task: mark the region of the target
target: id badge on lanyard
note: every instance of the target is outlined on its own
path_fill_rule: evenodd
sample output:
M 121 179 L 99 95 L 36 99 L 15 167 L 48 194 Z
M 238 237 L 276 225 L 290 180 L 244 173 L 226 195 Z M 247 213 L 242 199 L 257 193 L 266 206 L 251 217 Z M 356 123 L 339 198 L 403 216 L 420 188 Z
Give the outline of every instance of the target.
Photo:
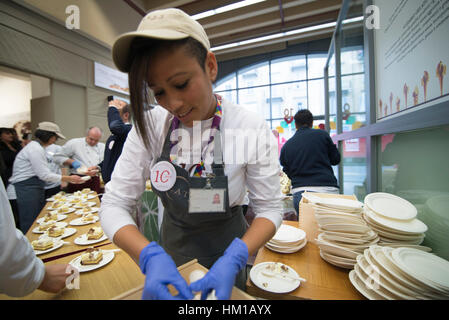
M 209 174 L 205 177 L 190 177 L 189 180 L 190 187 L 189 192 L 189 213 L 227 213 L 229 206 L 228 177 L 224 175 L 224 171 L 222 159 L 221 138 L 220 131 L 217 131 L 214 140 L 214 161 L 212 165 L 213 174 Z
M 210 177 L 203 178 L 193 177 L 190 178 L 189 203 L 189 213 L 226 213 L 229 207 L 227 177 L 225 176 L 218 176 L 210 175 Z

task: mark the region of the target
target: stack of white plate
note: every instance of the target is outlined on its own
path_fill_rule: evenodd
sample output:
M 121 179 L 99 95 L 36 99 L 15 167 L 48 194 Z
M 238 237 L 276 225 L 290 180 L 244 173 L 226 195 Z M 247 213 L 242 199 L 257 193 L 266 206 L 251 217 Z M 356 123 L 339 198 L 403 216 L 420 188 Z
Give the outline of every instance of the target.
M 417 209 L 408 201 L 400 197 L 387 193 L 378 192 L 369 194 L 365 198 L 365 204 L 363 217 L 371 228 L 379 234 L 380 239 L 379 244 L 384 245 L 398 244 L 403 245 L 420 245 L 423 241 L 428 228 L 422 221 L 416 218 L 417 214 Z
M 449 261 L 443 259 L 431 253 L 416 249 L 403 247 L 395 248 L 375 246 L 371 246 L 368 250 L 367 248 L 362 255 L 357 256 L 357 263 L 349 274 L 349 278 L 351 282 L 358 291 L 367 298 L 371 300 L 426 299 L 449 299 Z
M 367 224 L 362 217 L 363 209 L 363 203 L 354 200 L 338 198 L 323 198 L 315 196 L 310 193 L 304 193 L 305 197 L 314 207 L 315 217 L 319 227 L 320 234 L 318 235 L 317 244 L 320 249 L 320 255 L 326 261 L 336 266 L 349 269 L 352 269 L 356 263 L 356 257 L 371 245 L 376 244 L 379 240 L 378 236 Z
M 264 245 L 269 249 L 276 252 L 283 253 L 293 253 L 298 251 L 304 247 L 307 243 L 306 234 L 304 230 L 288 225 L 282 224 L 277 231 L 273 238 Z

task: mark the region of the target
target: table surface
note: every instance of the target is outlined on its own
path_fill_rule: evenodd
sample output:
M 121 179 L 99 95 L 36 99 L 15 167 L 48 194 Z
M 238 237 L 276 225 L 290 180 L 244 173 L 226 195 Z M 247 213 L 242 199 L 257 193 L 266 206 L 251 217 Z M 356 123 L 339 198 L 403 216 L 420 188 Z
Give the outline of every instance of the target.
M 278 253 L 270 250 L 265 247 L 261 248 L 258 253 L 254 262 L 254 266 L 259 263 L 266 262 L 279 262 L 287 265 L 291 267 L 297 272 L 299 276 L 307 280 L 292 292 L 281 294 L 268 292 L 259 288 L 248 278 L 246 285 L 247 291 L 250 295 L 267 299 L 303 299 L 326 300 L 355 300 L 366 299 L 352 286 L 348 275 L 350 270 L 337 267 L 330 264 L 321 258 L 320 254 L 320 250 L 315 241 L 319 233 L 312 206 L 306 203 L 300 203 L 300 221 L 283 221 L 283 223 L 291 226 L 298 227 L 306 232 L 308 242 L 304 248 L 297 252 L 288 254 Z M 354 198 L 351 196 L 347 196 L 335 195 L 346 198 Z
M 138 266 L 124 251 L 115 252 L 115 258 L 106 265 L 98 269 L 87 272 L 83 272 L 79 274 L 79 281 L 73 281 L 74 289 L 65 288 L 62 292 L 56 294 L 44 292 L 40 290 L 36 290 L 31 294 L 18 299 L 26 299 L 49 300 L 53 299 L 72 300 L 99 300 L 112 298 L 138 286 L 143 284 L 145 278 Z M 86 249 L 89 246 L 82 246 L 74 243 L 75 238 L 85 233 L 93 226 L 101 226 L 98 220 L 96 223 L 80 226 L 73 226 L 69 224 L 66 228 L 74 228 L 78 231 L 71 236 L 63 239 L 65 241 L 70 242 L 70 244 L 65 244 L 59 249 L 37 256 L 44 261 L 46 265 L 57 264 L 66 264 L 83 253 L 73 253 L 80 250 Z M 100 249 L 119 249 L 108 239 L 101 242 L 91 245 L 96 246 L 102 245 Z M 37 239 L 41 235 L 31 232 L 38 225 L 35 221 L 25 236 L 31 241 Z M 68 217 L 60 222 L 69 222 L 80 217 L 74 212 L 68 214 Z M 47 208 L 52 203 L 48 202 L 39 215 L 36 220 L 42 217 L 48 212 Z M 88 201 L 95 201 L 98 208 L 100 204 L 98 196 L 96 198 Z M 4 295 L 0 295 L 0 299 L 17 299 Z M 63 256 L 71 253 L 75 254 Z

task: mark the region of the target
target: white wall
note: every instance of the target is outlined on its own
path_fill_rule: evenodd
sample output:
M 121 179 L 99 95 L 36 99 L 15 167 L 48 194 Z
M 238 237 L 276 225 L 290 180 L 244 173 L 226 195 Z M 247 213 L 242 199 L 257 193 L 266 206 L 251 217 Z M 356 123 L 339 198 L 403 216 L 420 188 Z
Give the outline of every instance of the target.
M 12 127 L 17 121 L 23 120 L 30 121 L 31 116 L 30 112 L 31 86 L 31 81 L 28 77 L 11 74 L 0 71 L 0 95 L 1 99 L 0 110 L 0 127 Z

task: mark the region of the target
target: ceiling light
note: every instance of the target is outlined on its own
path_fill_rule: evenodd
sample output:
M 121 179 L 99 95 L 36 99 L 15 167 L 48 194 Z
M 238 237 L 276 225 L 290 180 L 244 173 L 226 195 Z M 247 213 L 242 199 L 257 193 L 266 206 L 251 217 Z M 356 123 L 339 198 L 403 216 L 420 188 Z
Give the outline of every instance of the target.
M 336 26 L 336 22 L 332 22 L 319 25 L 308 27 L 298 29 L 279 33 L 271 35 L 260 37 L 242 41 L 237 42 L 223 45 L 211 48 L 211 51 L 218 51 L 238 46 L 242 46 L 247 44 L 265 41 L 286 36 L 290 36 L 292 35 L 310 32 L 323 29 L 334 27 Z M 362 21 L 364 17 L 360 16 L 355 18 L 348 19 L 343 21 L 343 25 L 344 24 L 355 22 Z
M 197 20 L 217 14 L 222 13 L 240 8 L 254 4 L 265 1 L 266 0 L 245 0 L 239 2 L 228 5 L 215 9 L 206 11 L 192 16 L 193 19 Z

